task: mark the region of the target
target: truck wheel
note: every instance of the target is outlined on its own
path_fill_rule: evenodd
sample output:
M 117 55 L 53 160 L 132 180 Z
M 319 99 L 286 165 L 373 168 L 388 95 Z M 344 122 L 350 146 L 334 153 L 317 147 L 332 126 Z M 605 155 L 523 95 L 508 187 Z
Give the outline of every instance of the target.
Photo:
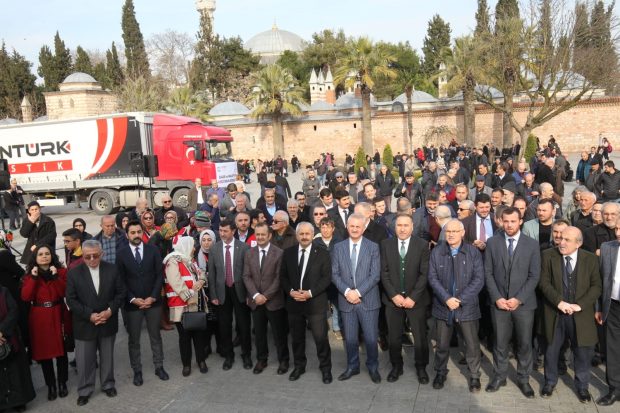
M 176 190 L 173 195 L 173 204 L 176 206 L 184 209 L 187 210 L 189 206 L 189 189 L 187 188 L 181 188 L 177 190 Z
M 106 192 L 100 191 L 93 194 L 91 198 L 90 205 L 92 210 L 94 210 L 97 215 L 106 215 L 110 214 L 113 210 L 114 206 L 114 202 L 112 196 Z

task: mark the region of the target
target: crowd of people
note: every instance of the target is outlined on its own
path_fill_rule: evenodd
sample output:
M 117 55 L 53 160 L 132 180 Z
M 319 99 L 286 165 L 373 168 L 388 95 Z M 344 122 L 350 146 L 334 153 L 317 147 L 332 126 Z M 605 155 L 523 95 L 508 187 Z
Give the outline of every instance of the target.
M 241 180 L 221 188 L 216 180 L 205 186 L 198 178 L 189 194 L 189 212 L 174 204 L 170 195 L 162 197 L 162 208 L 150 209 L 146 199 L 139 199 L 132 211 L 101 217 L 99 233 L 90 235 L 81 217 L 63 232 L 64 262 L 55 254 L 56 226 L 35 200 L 26 206 L 27 216 L 14 226 L 27 241 L 18 266 L 10 247 L 12 232 L 0 231 L 0 344 L 8 353 L 0 353 L 0 409 L 22 410 L 35 396 L 28 361 L 40 364 L 50 400 L 70 394 L 67 384 L 70 365 L 78 369 L 77 405 L 86 405 L 94 392 L 97 368 L 103 394 L 116 397 L 114 347 L 120 319 L 128 334 L 129 361 L 135 387 L 144 385 L 140 340 L 144 322 L 152 353 L 153 373 L 161 380 L 168 380 L 161 331 L 177 329 L 182 377 L 192 375 L 193 359 L 200 373 L 208 373 L 207 358 L 216 352 L 223 360 L 222 370 L 232 369 L 239 346 L 242 366 L 258 375 L 269 367 L 268 330 L 271 326 L 278 373 L 295 382 L 307 371 L 306 333 L 315 341 L 322 383 L 333 382 L 330 330 L 346 349 L 346 369 L 336 377 L 342 382 L 360 373 L 359 342 L 364 342 L 367 372 L 372 383 L 380 383 L 379 350 L 388 351 L 391 367 L 386 380 L 395 383 L 404 372 L 403 343 L 406 331 L 413 339 L 415 373 L 420 384 L 431 383 L 427 367 L 434 356 L 432 388 L 443 389 L 447 377 L 450 348 L 457 341 L 462 364 L 467 366 L 469 391 L 481 391 L 481 344 L 493 353 L 493 372 L 484 391 L 496 392 L 506 385 L 510 353 L 517 358 L 517 386 L 526 398 L 536 397 L 529 378 L 534 369 L 545 369 L 541 397 L 552 397 L 560 376 L 567 373 L 566 349 L 572 350 L 575 392 L 582 403 L 591 402 L 589 386 L 591 368 L 605 362 L 608 392 L 596 402 L 606 406 L 620 400 L 620 274 L 617 270 L 620 233 L 620 174 L 609 157 L 611 143 L 582 154 L 575 177 L 579 184 L 563 209 L 564 181 L 570 178 L 570 168 L 554 138 L 530 160 L 519 159 L 519 146 L 500 152 L 490 146 L 472 148 L 452 142 L 447 146 L 418 148 L 411 156 L 396 154 L 394 175 L 376 152 L 365 168 L 355 170 L 348 156 L 340 168 L 329 153 L 305 170 L 301 188 L 292 192 L 283 166 L 259 166 L 260 197 L 253 203 Z M 189 328 L 189 313 L 205 313 L 205 328 Z

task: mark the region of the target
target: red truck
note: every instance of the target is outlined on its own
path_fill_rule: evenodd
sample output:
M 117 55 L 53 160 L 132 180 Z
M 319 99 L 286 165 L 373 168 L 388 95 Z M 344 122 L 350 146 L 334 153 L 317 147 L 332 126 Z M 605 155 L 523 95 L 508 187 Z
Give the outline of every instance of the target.
M 188 192 L 196 178 L 200 177 L 207 186 L 215 178 L 221 186 L 236 180 L 238 167 L 232 156 L 231 143 L 233 139 L 227 129 L 206 125 L 193 118 L 168 114 L 136 113 L 123 113 L 88 118 L 54 121 L 47 121 L 0 126 L 0 158 L 7 159 L 10 173 L 30 196 L 45 205 L 60 205 L 70 201 L 83 200 L 98 214 L 109 214 L 123 207 L 133 207 L 139 195 L 153 200 L 157 206 L 163 193 L 171 193 L 175 205 L 187 207 Z

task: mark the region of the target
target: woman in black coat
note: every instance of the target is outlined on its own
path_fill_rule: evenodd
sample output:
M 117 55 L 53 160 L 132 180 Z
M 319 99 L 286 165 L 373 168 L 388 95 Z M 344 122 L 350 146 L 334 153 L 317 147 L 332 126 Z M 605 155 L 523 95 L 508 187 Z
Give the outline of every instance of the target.
M 384 199 L 386 207 L 386 212 L 390 212 L 392 197 L 392 192 L 395 186 L 395 181 L 391 173 L 388 169 L 386 165 L 382 165 L 375 181 L 375 186 L 377 190 L 377 196 L 381 197 Z

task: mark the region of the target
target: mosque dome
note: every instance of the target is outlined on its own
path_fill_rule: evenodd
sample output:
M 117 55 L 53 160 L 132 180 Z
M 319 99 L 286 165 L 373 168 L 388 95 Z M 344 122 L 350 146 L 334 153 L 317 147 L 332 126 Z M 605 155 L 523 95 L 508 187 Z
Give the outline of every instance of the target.
M 436 102 L 437 100 L 436 98 L 428 93 L 419 90 L 415 90 L 412 94 L 412 103 L 425 103 Z M 404 93 L 395 98 L 394 102 L 399 102 L 403 104 L 407 104 L 406 94 Z
M 214 117 L 221 116 L 244 116 L 250 113 L 250 110 L 244 105 L 240 103 L 232 101 L 226 101 L 216 105 L 209 111 L 209 115 Z
M 63 84 L 70 83 L 95 83 L 98 81 L 90 75 L 82 72 L 75 72 L 65 78 L 66 79 L 62 82 Z
M 349 92 L 342 95 L 336 100 L 335 105 L 337 109 L 347 109 L 362 108 L 362 101 L 361 97 L 356 96 L 354 92 Z M 374 95 L 371 94 L 370 103 L 372 108 L 376 106 L 376 101 Z
M 268 64 L 275 63 L 279 57 L 287 50 L 298 52 L 302 50 L 304 41 L 300 36 L 292 32 L 280 29 L 274 24 L 271 30 L 265 31 L 258 34 L 249 39 L 244 45 L 245 49 L 250 51 L 255 55 L 260 56 L 261 64 Z
M 81 72 L 75 72 L 65 78 L 65 79 L 59 86 L 60 91 L 90 90 L 100 90 L 102 89 L 100 85 L 95 78 L 88 74 Z

